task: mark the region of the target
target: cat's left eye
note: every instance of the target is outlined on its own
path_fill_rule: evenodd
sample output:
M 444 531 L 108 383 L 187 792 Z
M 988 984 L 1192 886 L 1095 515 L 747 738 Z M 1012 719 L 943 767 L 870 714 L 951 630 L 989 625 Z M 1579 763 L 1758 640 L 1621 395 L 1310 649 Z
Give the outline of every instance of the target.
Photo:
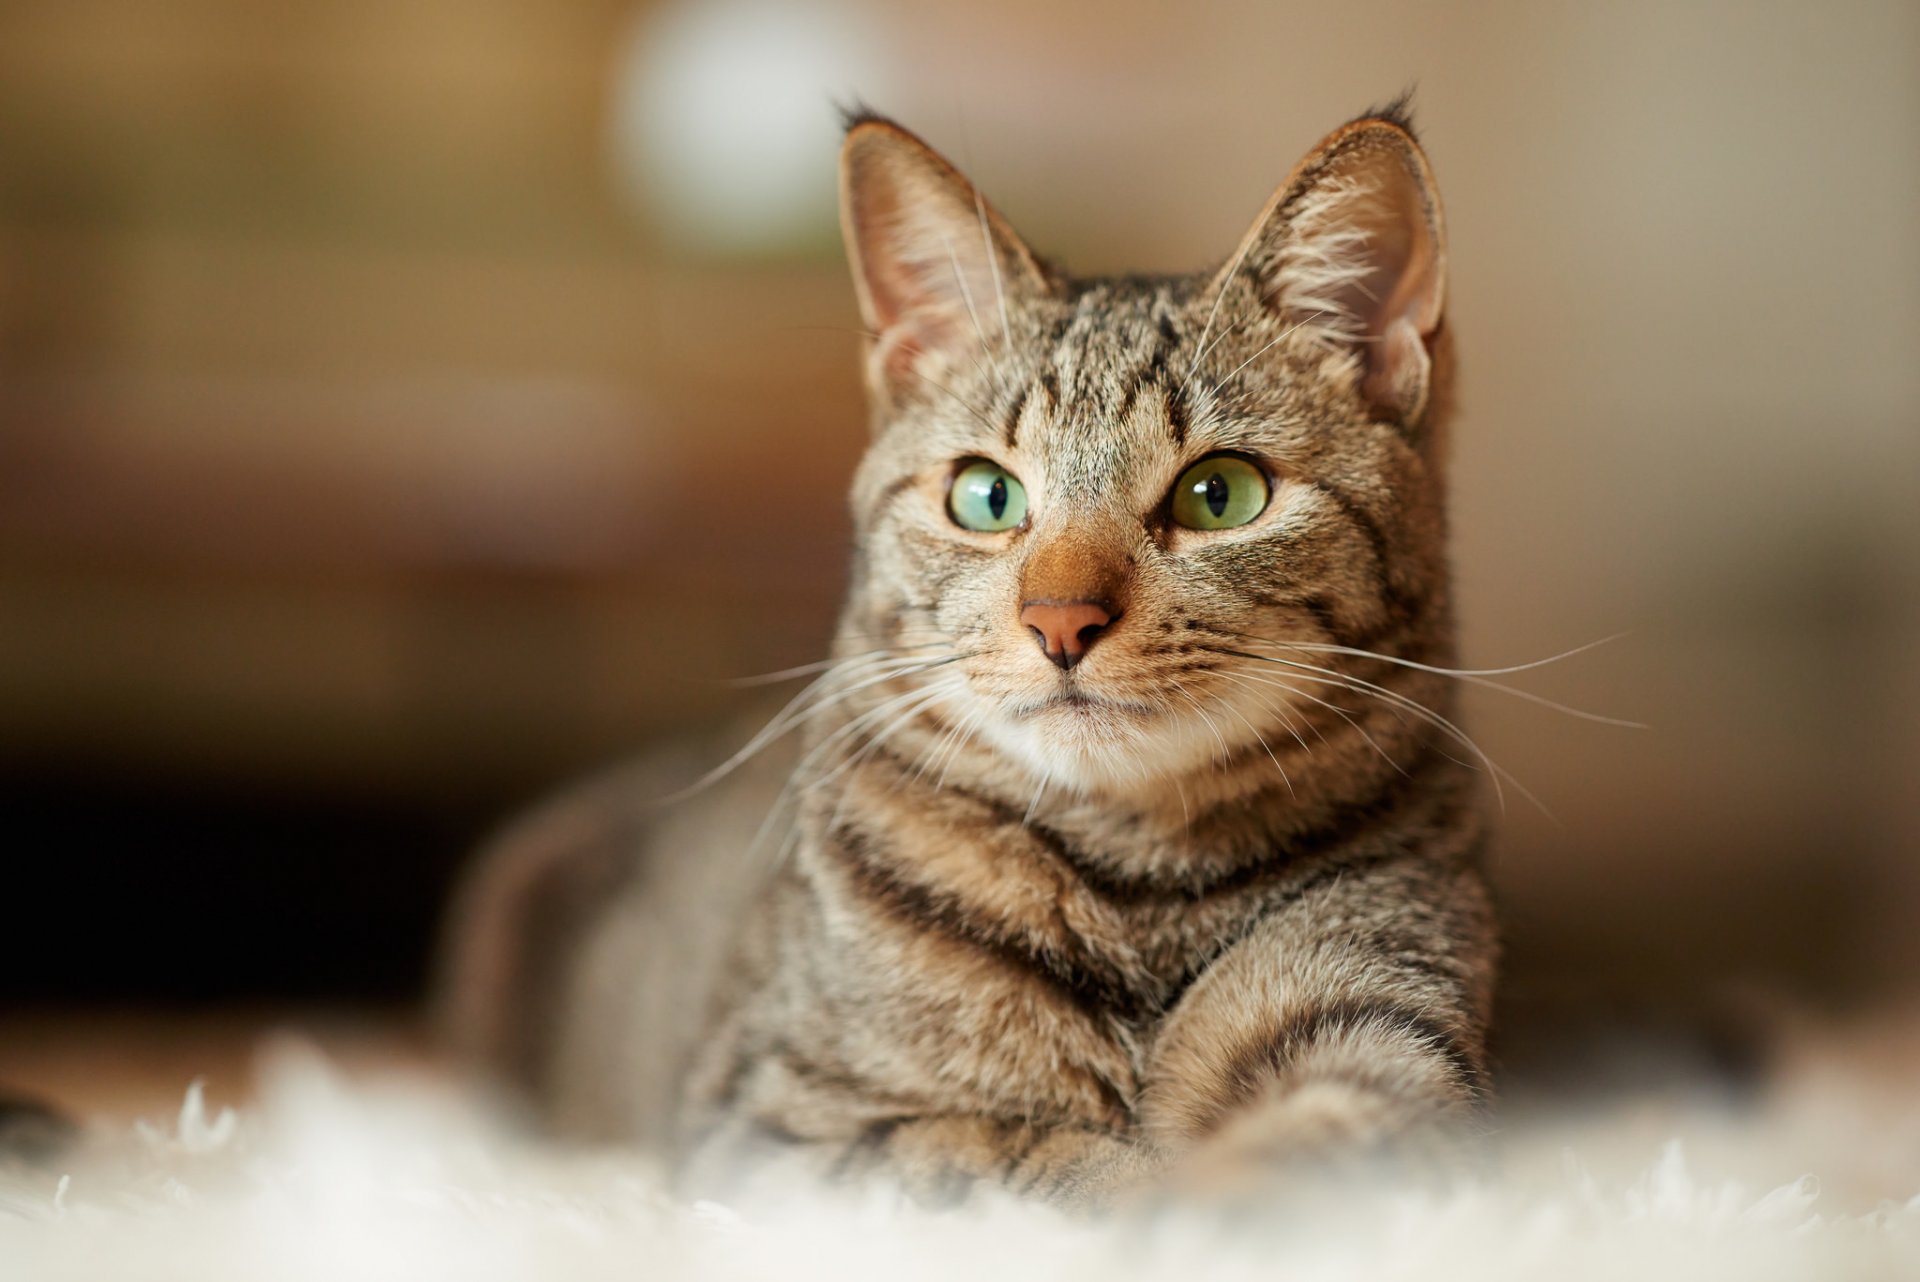
M 1220 530 L 1246 525 L 1265 511 L 1271 492 L 1265 473 L 1247 459 L 1234 455 L 1223 454 L 1207 457 L 1185 471 L 1174 488 L 1170 514 L 1179 525 L 1198 530 Z
M 998 532 L 1013 529 L 1025 520 L 1027 513 L 1027 495 L 1020 481 L 999 465 L 985 460 L 974 460 L 961 467 L 952 480 L 948 501 L 950 516 L 963 528 L 983 532 Z

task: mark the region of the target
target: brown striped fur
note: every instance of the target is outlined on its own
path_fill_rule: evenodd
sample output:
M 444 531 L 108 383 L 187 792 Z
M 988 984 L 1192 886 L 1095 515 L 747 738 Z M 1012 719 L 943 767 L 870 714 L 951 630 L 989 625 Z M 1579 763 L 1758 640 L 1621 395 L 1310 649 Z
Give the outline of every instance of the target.
M 888 120 L 856 118 L 843 151 L 843 215 L 868 337 L 874 440 L 852 487 L 859 550 L 831 670 L 799 706 L 800 761 L 755 765 L 662 821 L 640 817 L 637 783 L 618 779 L 533 821 L 488 857 L 456 915 L 451 992 L 469 1047 L 531 1088 L 567 1130 L 663 1144 L 697 1185 L 795 1163 L 826 1179 L 887 1174 L 929 1198 L 950 1199 L 983 1182 L 1085 1205 L 1161 1180 L 1204 1186 L 1427 1141 L 1471 1117 L 1482 1099 L 1495 937 L 1479 865 L 1484 833 L 1476 774 L 1453 730 L 1447 678 L 1452 649 L 1443 480 L 1448 376 L 1441 207 L 1405 117 L 1389 110 L 1336 130 L 1296 169 L 1223 268 L 1189 277 L 1074 280 L 1037 258 L 952 166 Z M 1168 519 L 1168 489 L 1192 462 L 1222 450 L 1253 460 L 1271 477 L 1270 506 L 1246 527 L 1202 533 Z M 1030 518 L 1006 533 L 971 533 L 948 517 L 945 492 L 961 461 L 998 462 L 1025 482 Z M 1017 615 L 1032 601 L 1098 600 L 1113 619 L 1071 671 L 1049 662 Z M 753 823 L 784 777 L 772 823 L 756 842 Z

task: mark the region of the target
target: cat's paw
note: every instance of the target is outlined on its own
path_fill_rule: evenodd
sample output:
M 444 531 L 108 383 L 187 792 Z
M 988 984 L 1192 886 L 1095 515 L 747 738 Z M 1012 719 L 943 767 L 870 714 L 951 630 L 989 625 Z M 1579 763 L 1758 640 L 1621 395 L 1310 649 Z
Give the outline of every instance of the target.
M 1321 1224 L 1353 1215 L 1356 1207 L 1409 1189 L 1439 1187 L 1460 1177 L 1467 1170 L 1466 1151 L 1456 1130 L 1378 1094 L 1335 1083 L 1309 1083 L 1239 1112 L 1173 1164 L 1149 1196 L 1155 1211 L 1183 1214 L 1200 1213 L 1237 1219 Z
M 914 1203 L 927 1208 L 947 1208 L 1006 1195 L 1042 1202 L 1071 1214 L 1098 1213 L 1128 1191 L 1150 1182 L 1165 1166 L 1165 1154 L 1134 1139 L 1092 1128 L 1069 1126 L 1048 1127 L 973 1116 L 937 1116 L 886 1125 L 855 1146 L 835 1166 L 840 1181 L 880 1180 L 895 1187 Z
M 1097 1215 L 1124 1204 L 1141 1189 L 1149 1186 L 1165 1170 L 1169 1156 L 1162 1150 L 1136 1139 L 1062 1127 L 1043 1136 L 1023 1157 L 1007 1180 L 1008 1188 L 1021 1196 L 1040 1200 L 1068 1213 Z

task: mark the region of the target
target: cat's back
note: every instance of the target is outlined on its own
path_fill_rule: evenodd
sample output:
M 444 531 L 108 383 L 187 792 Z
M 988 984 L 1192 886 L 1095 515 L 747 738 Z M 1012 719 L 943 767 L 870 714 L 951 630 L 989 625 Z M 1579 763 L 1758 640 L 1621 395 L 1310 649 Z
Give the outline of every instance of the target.
M 503 831 L 475 857 L 448 911 L 435 1002 L 442 1035 L 463 1063 L 531 1109 L 546 1127 L 573 1137 L 648 1141 L 669 1138 L 679 1077 L 693 1051 L 749 903 L 764 885 L 782 842 L 776 809 L 792 752 L 776 745 L 716 782 L 702 785 L 703 774 L 726 755 L 718 739 L 667 744 L 561 793 Z

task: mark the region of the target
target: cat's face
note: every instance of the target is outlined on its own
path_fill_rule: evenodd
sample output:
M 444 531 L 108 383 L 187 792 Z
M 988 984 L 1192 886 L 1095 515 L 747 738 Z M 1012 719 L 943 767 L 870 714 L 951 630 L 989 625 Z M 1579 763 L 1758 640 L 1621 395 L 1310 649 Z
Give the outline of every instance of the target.
M 1189 277 L 1071 282 L 1041 265 L 965 181 L 911 136 L 882 121 L 855 125 L 845 155 L 846 223 L 868 326 L 876 437 L 854 484 L 860 553 L 840 649 L 951 660 L 919 673 L 900 709 L 935 718 L 1061 786 L 1110 793 L 1192 773 L 1245 749 L 1294 749 L 1339 703 L 1324 669 L 1342 661 L 1327 645 L 1378 647 L 1445 608 L 1442 501 L 1428 347 L 1439 326 L 1442 259 L 1438 212 L 1418 149 L 1397 122 L 1370 119 L 1338 132 L 1298 169 L 1222 272 Z

